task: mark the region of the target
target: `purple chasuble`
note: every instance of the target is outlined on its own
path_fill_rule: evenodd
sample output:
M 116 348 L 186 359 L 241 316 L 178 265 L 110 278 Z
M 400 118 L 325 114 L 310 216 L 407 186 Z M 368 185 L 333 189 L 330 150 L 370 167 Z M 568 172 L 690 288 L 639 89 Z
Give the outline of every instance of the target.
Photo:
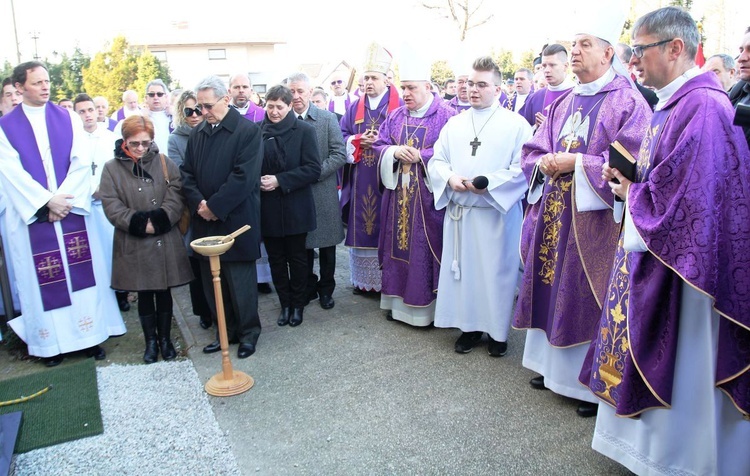
M 264 119 L 265 115 L 265 110 L 251 101 L 249 101 L 247 110 L 243 116 L 244 118 L 256 123 L 260 122 Z
M 548 117 L 549 110 L 553 102 L 567 92 L 570 89 L 566 89 L 557 91 L 552 91 L 547 88 L 543 88 L 533 93 L 528 98 L 519 112 L 527 121 L 530 125 L 534 126 L 536 122 L 536 114 L 540 112 L 546 117 Z
M 45 311 L 65 307 L 71 304 L 63 261 L 59 247 L 54 223 L 37 221 L 28 226 L 31 247 L 43 304 Z M 94 286 L 95 282 L 87 233 L 84 218 L 76 214 L 69 214 L 61 223 L 72 289 L 76 291 Z M 18 152 L 23 167 L 44 189 L 48 187 L 47 177 L 37 145 L 32 127 L 22 108 L 18 107 L 0 120 L 0 125 L 13 148 Z M 62 183 L 67 175 L 70 164 L 70 155 L 73 139 L 72 125 L 69 113 L 65 110 L 47 103 L 45 114 L 51 152 L 58 188 Z
M 382 185 L 380 181 L 378 163 L 374 147 L 362 152 L 361 160 L 355 164 L 347 164 L 343 167 L 341 187 L 341 202 L 342 218 L 347 227 L 345 245 L 352 247 L 377 249 L 380 229 L 380 210 L 382 198 Z M 345 144 L 350 136 L 361 134 L 368 130 L 378 131 L 381 125 L 386 119 L 390 94 L 388 90 L 379 103 L 376 109 L 369 109 L 369 101 L 365 103 L 365 117 L 363 123 L 355 124 L 356 111 L 360 101 L 367 101 L 367 96 L 363 95 L 348 108 L 340 123 Z
M 553 347 L 568 347 L 592 341 L 600 315 L 616 246 L 619 228 L 612 218 L 613 197 L 608 185 L 601 178 L 601 166 L 608 158 L 609 144 L 618 139 L 635 157 L 651 117 L 650 109 L 638 92 L 631 87 L 625 78 L 617 76 L 594 96 L 579 96 L 568 90 L 550 108 L 550 117 L 523 148 L 522 168 L 528 179 L 535 164 L 545 153 L 565 151 L 569 145 L 571 153 L 581 153 L 585 179 L 596 194 L 609 207 L 602 210 L 580 212 L 576 210 L 574 177 L 572 172 L 546 182 L 543 195 L 537 203 L 528 208 L 522 230 L 521 249 L 524 271 L 513 323 L 515 328 L 533 328 L 543 330 Z
M 430 305 L 436 299 L 442 249 L 442 230 L 444 210 L 435 210 L 433 194 L 428 190 L 425 181 L 427 175 L 426 166 L 433 155 L 433 148 L 440 131 L 450 117 L 457 113 L 433 93 L 433 101 L 423 118 L 408 117 L 408 110 L 404 105 L 393 111 L 380 127 L 379 136 L 374 146 L 377 154 L 383 161 L 383 154 L 387 147 L 393 145 L 409 145 L 420 149 L 422 161 L 405 168 L 400 162 L 393 163 L 398 169 L 398 184 L 395 190 L 384 189 L 381 209 L 381 228 L 379 238 L 378 255 L 382 268 L 382 294 L 401 297 L 406 305 L 421 307 Z M 408 174 L 408 186 L 405 182 Z
M 448 100 L 447 105 L 457 113 L 463 112 L 471 107 L 470 104 L 464 105 L 459 105 L 458 100 L 458 96 L 456 96 L 449 101 Z
M 654 117 L 641 149 L 636 182 L 630 188 L 628 204 L 636 229 L 647 245 L 649 252 L 626 252 L 619 246 L 596 339 L 592 344 L 579 380 L 622 416 L 632 416 L 652 408 L 667 408 L 671 405 L 680 317 L 680 297 L 683 283 L 689 284 L 712 298 L 720 317 L 716 377 L 716 385 L 723 390 L 746 417 L 750 414 L 750 276 L 750 227 L 746 226 L 750 215 L 749 152 L 740 130 L 732 125 L 734 111 L 715 77 L 705 73 L 686 82 Z

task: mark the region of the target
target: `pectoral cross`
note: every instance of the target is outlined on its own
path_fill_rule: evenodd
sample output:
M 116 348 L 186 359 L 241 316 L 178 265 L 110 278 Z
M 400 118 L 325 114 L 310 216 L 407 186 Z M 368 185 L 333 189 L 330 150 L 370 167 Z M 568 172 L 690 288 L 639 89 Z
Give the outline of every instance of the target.
M 477 149 L 482 143 L 477 139 L 479 138 L 475 137 L 474 140 L 469 143 L 471 145 L 472 149 L 472 154 L 470 155 L 475 156 L 476 154 Z
M 94 176 L 95 175 L 95 171 L 98 166 L 97 164 L 92 162 L 91 166 L 92 172 L 92 176 Z

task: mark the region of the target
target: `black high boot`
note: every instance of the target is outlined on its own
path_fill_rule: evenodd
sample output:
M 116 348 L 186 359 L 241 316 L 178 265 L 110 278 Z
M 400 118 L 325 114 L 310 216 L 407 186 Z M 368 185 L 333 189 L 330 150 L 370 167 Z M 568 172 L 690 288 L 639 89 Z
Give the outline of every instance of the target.
M 153 363 L 157 361 L 159 351 L 157 341 L 156 321 L 156 317 L 153 313 L 148 315 L 141 315 L 139 316 L 144 334 L 146 346 L 144 354 L 144 362 L 149 363 Z
M 161 355 L 164 360 L 171 360 L 176 358 L 176 352 L 170 338 L 172 319 L 172 312 L 157 312 L 157 326 L 158 330 L 159 346 L 161 350 Z

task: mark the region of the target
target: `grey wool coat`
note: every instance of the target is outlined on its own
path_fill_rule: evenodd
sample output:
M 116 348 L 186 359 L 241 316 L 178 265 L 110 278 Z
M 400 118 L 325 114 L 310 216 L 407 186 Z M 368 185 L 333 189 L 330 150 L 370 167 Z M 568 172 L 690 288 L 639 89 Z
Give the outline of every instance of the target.
M 113 245 L 112 284 L 113 289 L 133 291 L 150 291 L 163 290 L 188 283 L 194 278 L 179 229 L 176 225 L 180 218 L 184 204 L 181 189 L 180 171 L 175 163 L 165 155 L 169 184 L 165 180 L 157 145 L 153 143 L 147 153 L 136 164 L 120 150 L 121 139 L 116 142 L 116 157 L 106 163 L 103 169 L 99 191 L 105 214 L 115 228 Z M 145 229 L 149 218 L 155 230 L 155 234 L 146 234 Z
M 310 104 L 304 121 L 314 127 L 316 134 L 321 165 L 321 174 L 317 182 L 312 184 L 313 197 L 315 204 L 317 223 L 317 229 L 307 234 L 306 249 L 335 246 L 344 240 L 344 232 L 339 203 L 337 183 L 337 172 L 346 162 L 345 147 L 340 127 L 335 115 L 331 112 L 322 110 Z

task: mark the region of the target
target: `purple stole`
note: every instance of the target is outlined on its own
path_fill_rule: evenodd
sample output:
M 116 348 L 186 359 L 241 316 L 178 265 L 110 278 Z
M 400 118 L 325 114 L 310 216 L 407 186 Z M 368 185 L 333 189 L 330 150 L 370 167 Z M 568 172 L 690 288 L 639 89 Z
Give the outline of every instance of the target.
M 107 118 L 108 126 L 107 125 L 108 130 L 113 131 L 114 131 L 115 128 L 118 122 L 110 118 Z
M 543 197 L 534 233 L 534 255 L 532 261 L 525 266 L 532 266 L 533 300 L 530 311 L 530 323 L 529 327 L 544 330 L 551 345 L 558 347 L 564 347 L 590 341 L 593 336 L 592 329 L 581 325 L 571 325 L 566 328 L 559 328 L 562 320 L 554 318 L 561 297 L 570 295 L 572 286 L 577 285 L 584 289 L 589 290 L 588 284 L 583 282 L 572 282 L 571 278 L 564 280 L 565 270 L 573 270 L 566 266 L 566 252 L 577 252 L 571 247 L 570 240 L 575 240 L 573 213 L 574 207 L 572 190 L 574 179 L 572 172 L 546 182 Z M 589 130 L 580 132 L 571 142 L 570 152 L 586 154 L 589 145 L 580 139 L 584 133 L 591 139 L 601 106 L 603 97 L 608 93 L 604 92 L 591 96 L 578 96 L 573 99 L 570 113 L 574 112 L 578 106 L 584 106 L 581 115 L 589 118 Z M 579 300 L 575 314 L 579 316 L 597 315 L 600 311 L 594 299 Z M 552 137 L 555 151 L 566 151 L 568 136 L 562 138 Z M 594 307 L 586 311 L 585 305 Z
M 260 122 L 264 119 L 265 111 L 264 109 L 260 107 L 249 101 L 249 105 L 247 110 L 243 117 L 248 120 L 252 122 Z
M 351 103 L 351 101 L 350 97 L 348 93 L 345 93 L 345 111 L 348 111 Z M 333 113 L 335 108 L 335 104 L 332 98 L 329 102 L 329 106 L 328 110 Z
M 54 223 L 37 221 L 28 226 L 31 248 L 44 310 L 47 311 L 71 305 L 65 271 Z M 61 221 L 72 291 L 76 291 L 95 286 L 89 241 L 83 216 L 71 213 Z M 31 124 L 19 106 L 14 109 L 0 125 L 3 129 L 11 145 L 19 154 L 23 169 L 46 190 L 48 186 L 47 177 Z M 68 172 L 73 138 L 72 125 L 68 111 L 48 103 L 45 112 L 51 152 L 58 187 L 62 184 Z
M 124 120 L 125 118 L 124 107 L 121 107 L 117 112 L 117 120 L 118 122 Z

